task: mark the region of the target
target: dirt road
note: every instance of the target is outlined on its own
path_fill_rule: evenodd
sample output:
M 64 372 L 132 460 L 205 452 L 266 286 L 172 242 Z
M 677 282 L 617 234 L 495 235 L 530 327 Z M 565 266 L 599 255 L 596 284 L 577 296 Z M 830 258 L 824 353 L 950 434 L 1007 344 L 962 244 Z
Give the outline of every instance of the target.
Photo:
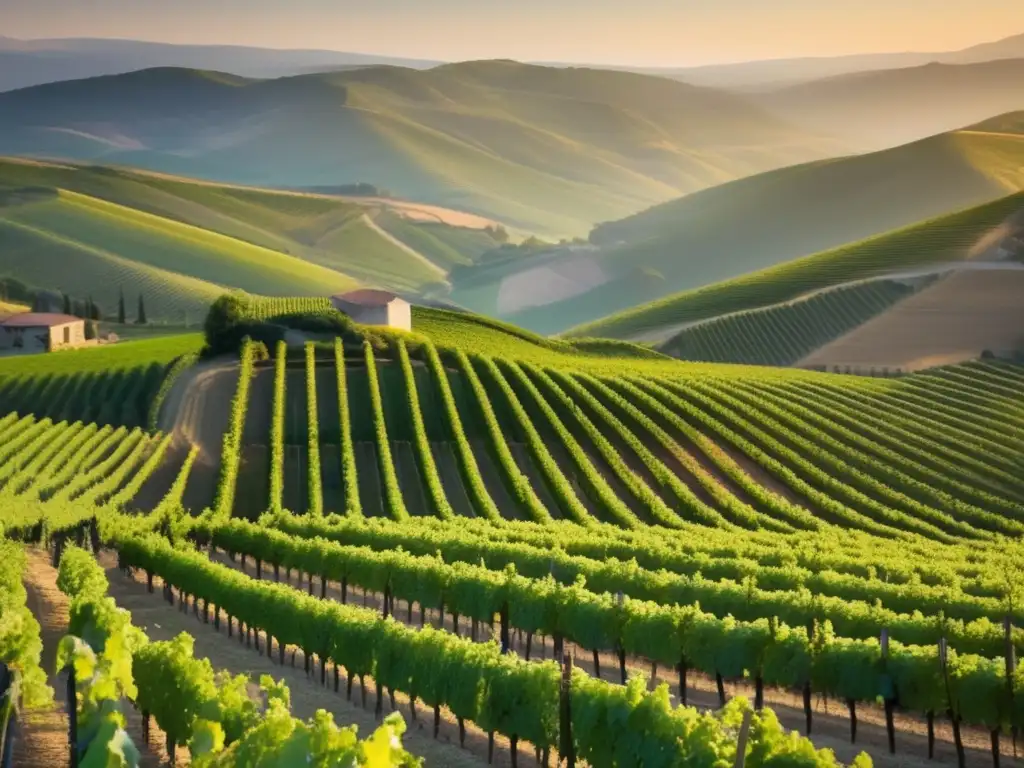
M 159 428 L 173 435 L 172 449 L 198 446 L 200 451 L 194 464 L 184 496 L 185 507 L 198 512 L 212 503 L 219 474 L 223 435 L 229 423 L 231 403 L 237 388 L 239 369 L 237 360 L 230 358 L 216 358 L 198 363 L 181 374 L 173 385 L 160 413 Z

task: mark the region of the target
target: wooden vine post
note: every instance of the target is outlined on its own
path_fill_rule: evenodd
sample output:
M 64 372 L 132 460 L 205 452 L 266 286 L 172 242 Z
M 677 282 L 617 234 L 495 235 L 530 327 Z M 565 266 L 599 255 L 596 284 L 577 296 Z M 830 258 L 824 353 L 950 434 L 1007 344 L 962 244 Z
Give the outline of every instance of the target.
M 683 706 L 687 706 L 687 676 L 688 666 L 685 657 L 681 657 L 678 666 L 678 676 L 679 698 L 680 702 Z
M 573 668 L 573 660 L 569 654 L 565 654 L 562 659 L 562 676 L 560 688 L 560 706 L 559 753 L 567 768 L 575 768 L 575 755 L 571 724 L 571 684 Z
M 894 700 L 892 696 L 886 696 L 884 703 L 886 726 L 888 743 L 888 747 L 890 754 L 895 754 Z M 880 642 L 881 644 L 881 656 L 883 663 L 888 659 L 889 651 L 889 634 L 887 629 L 883 628 L 881 634 Z
M 847 699 L 847 704 L 850 717 L 850 739 L 851 743 L 856 743 L 857 725 L 856 701 L 852 698 Z
M 1003 621 L 1005 640 L 1005 674 L 1008 700 L 1012 702 L 1014 695 L 1014 678 L 1016 667 L 1015 649 L 1013 643 L 1013 628 L 1011 616 L 1007 615 Z M 994 768 L 1000 768 L 1000 731 L 998 727 L 991 730 L 991 746 Z M 1016 746 L 1016 731 L 1014 727 L 1013 738 Z
M 738 737 L 736 757 L 734 763 L 734 768 L 743 768 L 745 763 L 745 756 L 752 716 L 751 710 L 747 710 L 744 714 Z
M 954 708 L 954 704 L 949 684 L 948 669 L 948 646 L 946 638 L 942 637 L 939 641 L 939 659 L 946 688 L 949 707 L 948 714 L 951 721 L 959 768 L 965 768 L 966 757 L 962 740 L 960 725 L 960 719 Z
M 626 654 L 620 640 L 618 650 L 617 648 L 620 671 L 621 685 L 627 685 Z M 620 590 L 617 594 L 617 604 L 620 611 L 620 616 L 624 606 L 624 595 Z
M 0 720 L 0 766 L 12 766 L 12 759 L 15 723 L 15 711 L 16 685 L 15 676 L 4 662 L 0 662 L 0 712 L 2 712 L 2 720 Z
M 77 746 L 78 738 L 77 715 L 76 680 L 73 661 L 66 669 L 68 674 L 66 699 L 68 708 L 68 738 L 69 744 L 70 768 L 78 768 L 78 751 Z
M 805 715 L 806 727 L 806 734 L 809 738 L 812 732 L 813 718 L 811 682 L 809 673 L 808 679 L 804 681 L 802 695 L 803 693 L 803 706 Z M 817 626 L 815 620 L 809 620 L 807 627 L 807 634 L 810 646 L 813 650 Z
M 501 654 L 507 654 L 510 650 L 509 606 L 507 602 L 502 604 L 500 615 L 500 632 Z

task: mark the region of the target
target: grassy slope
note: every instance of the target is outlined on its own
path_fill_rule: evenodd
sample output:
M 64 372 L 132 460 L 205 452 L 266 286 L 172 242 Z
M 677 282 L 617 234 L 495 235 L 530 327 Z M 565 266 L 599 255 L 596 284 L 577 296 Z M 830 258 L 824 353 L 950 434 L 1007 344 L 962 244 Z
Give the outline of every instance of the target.
M 217 185 L 102 166 L 74 166 L 0 159 L 0 274 L 8 273 L 40 287 L 59 288 L 78 295 L 92 294 L 107 313 L 115 310 L 119 288 L 146 293 L 150 318 L 180 321 L 184 312 L 199 315 L 224 287 L 281 295 L 316 295 L 349 288 L 361 281 L 405 291 L 445 279 L 444 272 L 366 225 L 364 215 L 388 215 L 380 203 L 361 204 L 325 196 L 303 195 Z M 478 256 L 485 233 L 436 223 L 422 224 L 402 220 L 402 236 L 414 247 L 420 232 L 434 240 L 443 237 L 454 258 Z
M 413 332 L 430 338 L 440 348 L 461 349 L 468 353 L 477 352 L 490 355 L 515 357 L 550 356 L 617 358 L 641 360 L 665 360 L 664 356 L 654 350 L 634 344 L 601 339 L 584 339 L 564 341 L 548 339 L 513 325 L 475 314 L 425 307 L 415 307 L 413 311 Z
M 560 234 L 584 234 L 594 221 L 619 217 L 656 202 L 762 170 L 835 154 L 841 147 L 789 124 L 736 96 L 665 79 L 622 72 L 537 67 L 508 62 L 469 62 L 422 71 L 380 67 L 267 81 L 251 81 L 213 73 L 167 69 L 43 86 L 0 97 L 0 151 L 122 162 L 172 172 L 258 184 L 312 185 L 370 181 L 409 197 L 486 213 L 521 228 Z M 167 127 L 188 120 L 187 134 Z
M 683 292 L 573 329 L 569 335 L 597 335 L 626 338 L 668 325 L 688 323 L 726 313 L 766 306 L 791 299 L 811 291 L 853 280 L 968 258 L 972 255 L 971 249 L 988 232 L 1024 208 L 1024 193 L 1017 193 L 987 204 L 933 219 L 888 233 L 691 291 Z
M 401 216 L 391 212 L 384 212 L 375 218 L 377 225 L 414 249 L 435 264 L 447 271 L 456 265 L 468 265 L 485 252 L 494 248 L 496 244 L 492 238 L 481 231 L 461 228 L 455 228 L 431 222 L 414 224 Z
M 1024 189 L 1024 135 L 983 125 L 879 153 L 802 165 L 744 179 L 658 206 L 630 218 L 596 227 L 591 239 L 602 246 L 600 261 L 615 279 L 595 292 L 507 319 L 546 332 L 554 332 L 679 292 L 696 289 L 860 240 Z M 1010 129 L 1019 116 L 1007 115 L 996 125 Z
M 45 354 L 0 357 L 0 378 L 75 373 L 103 373 L 149 365 L 153 363 L 167 364 L 184 354 L 198 351 L 204 345 L 201 334 L 181 334 L 146 340 L 120 342 L 116 344 Z

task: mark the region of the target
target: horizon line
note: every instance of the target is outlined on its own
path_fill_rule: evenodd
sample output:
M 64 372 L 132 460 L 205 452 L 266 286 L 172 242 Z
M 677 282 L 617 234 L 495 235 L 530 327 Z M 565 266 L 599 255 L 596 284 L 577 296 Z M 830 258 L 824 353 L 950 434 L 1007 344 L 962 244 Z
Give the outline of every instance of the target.
M 543 66 L 569 66 L 656 70 L 673 70 L 736 66 L 788 61 L 804 61 L 879 56 L 937 55 L 960 52 L 977 46 L 995 43 L 1017 36 L 1012 34 L 992 40 L 987 40 L 949 51 L 915 50 L 864 52 L 854 52 L 800 56 L 786 56 L 722 61 L 694 64 L 651 64 L 610 62 L 561 61 L 550 59 L 537 59 L 525 60 L 499 55 L 487 58 L 441 59 L 398 54 L 324 48 L 278 47 L 248 43 L 173 42 L 139 38 L 92 36 L 21 37 L 0 36 L 0 40 L 6 39 L 24 43 L 59 41 L 103 41 L 163 45 L 173 47 L 230 48 L 298 53 L 324 53 L 406 60 L 439 65 L 477 61 L 506 60 Z

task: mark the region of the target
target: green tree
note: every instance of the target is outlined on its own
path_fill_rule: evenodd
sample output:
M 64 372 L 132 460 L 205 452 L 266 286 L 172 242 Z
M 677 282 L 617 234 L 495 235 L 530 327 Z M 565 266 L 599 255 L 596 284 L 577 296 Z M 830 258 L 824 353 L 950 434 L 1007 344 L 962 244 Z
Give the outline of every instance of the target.
M 98 334 L 97 326 L 95 320 L 89 318 L 85 323 L 84 334 L 86 340 L 93 340 L 97 338 Z
M 144 303 L 144 297 L 140 292 L 138 299 L 138 306 L 136 324 L 143 325 L 147 323 L 146 313 Z
M 119 295 L 118 314 L 118 323 L 122 325 L 126 323 L 126 315 L 125 300 L 123 290 L 122 288 Z
M 73 312 L 72 301 L 70 296 L 66 293 L 62 292 L 62 296 L 63 308 L 62 310 L 65 315 L 71 315 Z

